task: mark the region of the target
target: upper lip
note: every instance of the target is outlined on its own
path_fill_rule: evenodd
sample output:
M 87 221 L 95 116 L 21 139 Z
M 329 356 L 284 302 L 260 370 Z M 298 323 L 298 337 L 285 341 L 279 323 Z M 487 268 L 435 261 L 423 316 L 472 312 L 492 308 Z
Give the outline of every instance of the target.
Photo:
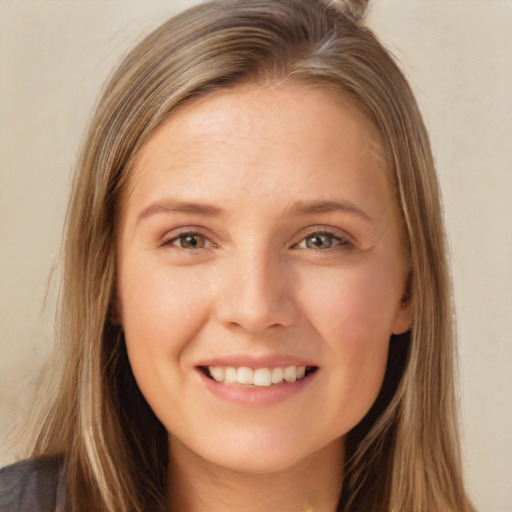
M 249 355 L 235 354 L 231 355 L 217 356 L 202 360 L 197 366 L 200 367 L 215 366 L 238 367 L 261 368 L 268 368 L 293 365 L 298 366 L 304 366 L 309 367 L 318 366 L 311 361 L 302 357 L 291 355 L 281 355 L 277 354 L 269 355 Z

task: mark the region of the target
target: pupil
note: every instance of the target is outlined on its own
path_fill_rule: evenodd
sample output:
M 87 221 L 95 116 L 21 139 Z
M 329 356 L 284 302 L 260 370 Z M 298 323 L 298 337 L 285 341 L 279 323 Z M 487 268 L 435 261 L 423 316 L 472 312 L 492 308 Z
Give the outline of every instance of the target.
M 325 247 L 327 244 L 327 240 L 325 236 L 317 235 L 310 237 L 310 241 L 311 245 L 317 248 Z
M 195 248 L 200 244 L 198 237 L 194 235 L 186 235 L 184 239 L 184 245 L 188 247 Z

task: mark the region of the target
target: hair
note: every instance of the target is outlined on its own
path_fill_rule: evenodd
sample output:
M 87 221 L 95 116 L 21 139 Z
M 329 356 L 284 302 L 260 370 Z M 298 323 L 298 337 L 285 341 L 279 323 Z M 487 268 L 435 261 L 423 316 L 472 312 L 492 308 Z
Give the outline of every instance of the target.
M 405 334 L 391 337 L 387 369 L 380 395 L 367 415 L 348 435 L 340 511 L 468 512 L 474 510 L 465 492 L 462 480 L 454 382 L 455 339 L 451 288 L 437 178 L 428 136 L 410 87 L 394 61 L 371 31 L 347 16 L 340 4 L 319 0 L 226 0 L 209 2 L 186 11 L 163 24 L 133 49 L 110 78 L 92 119 L 77 164 L 64 234 L 63 265 L 56 345 L 50 375 L 39 408 L 31 456 L 55 455 L 65 459 L 70 510 L 120 512 L 158 510 L 165 496 L 168 449 L 167 432 L 146 403 L 135 382 L 126 353 L 123 334 L 113 314 L 116 280 L 116 247 L 123 197 L 133 160 L 146 140 L 169 115 L 195 98 L 250 82 L 298 82 L 337 91 L 353 101 L 378 128 L 385 146 L 389 170 L 406 233 L 410 262 L 408 296 L 413 312 L 411 329 Z

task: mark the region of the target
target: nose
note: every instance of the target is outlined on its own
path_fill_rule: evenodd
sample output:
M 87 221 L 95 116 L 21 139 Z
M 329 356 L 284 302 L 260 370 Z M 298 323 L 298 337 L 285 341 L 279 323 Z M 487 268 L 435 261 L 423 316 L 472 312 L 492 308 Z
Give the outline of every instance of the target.
M 238 327 L 252 334 L 260 334 L 277 328 L 290 326 L 297 319 L 297 309 L 293 294 L 294 284 L 292 267 L 278 254 L 272 254 L 270 250 L 262 251 L 249 250 L 238 254 L 225 266 L 216 306 L 217 316 L 221 323 L 231 328 Z

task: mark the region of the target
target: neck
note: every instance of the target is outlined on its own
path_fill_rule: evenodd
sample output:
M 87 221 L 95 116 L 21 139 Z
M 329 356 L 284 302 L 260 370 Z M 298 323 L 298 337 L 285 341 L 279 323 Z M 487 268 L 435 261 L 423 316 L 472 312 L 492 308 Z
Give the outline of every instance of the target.
M 215 512 L 219 510 L 226 512 L 265 512 L 272 510 L 283 512 L 335 512 L 341 491 L 343 475 L 344 445 L 341 439 L 337 440 L 285 470 L 264 474 L 250 474 L 220 467 L 203 459 L 189 450 L 176 440 L 171 439 L 171 454 L 169 466 L 169 492 L 172 512 Z

